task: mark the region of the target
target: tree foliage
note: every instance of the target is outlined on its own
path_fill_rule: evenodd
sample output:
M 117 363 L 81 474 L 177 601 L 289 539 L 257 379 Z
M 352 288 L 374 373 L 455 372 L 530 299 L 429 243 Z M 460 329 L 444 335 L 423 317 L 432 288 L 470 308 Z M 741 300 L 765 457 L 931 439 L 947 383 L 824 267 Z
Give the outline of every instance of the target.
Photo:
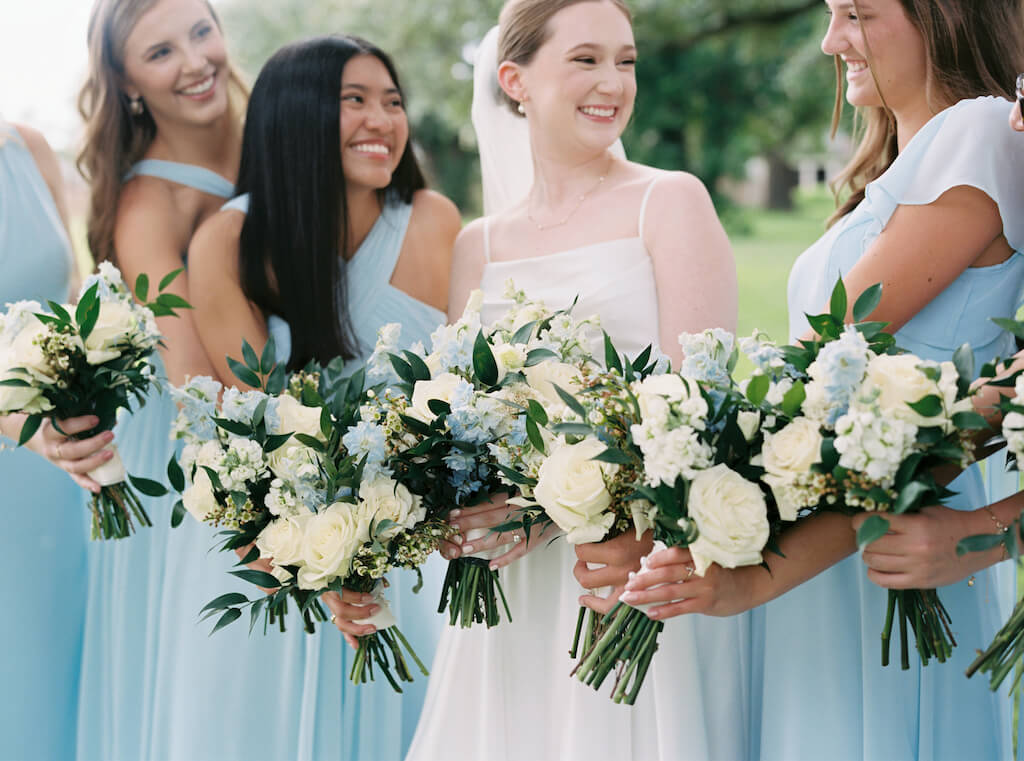
M 719 177 L 740 175 L 748 158 L 760 154 L 784 155 L 796 145 L 814 145 L 826 129 L 834 95 L 831 63 L 817 48 L 824 29 L 820 0 L 632 0 L 639 57 L 637 72 L 639 90 L 636 113 L 623 141 L 631 158 L 660 167 L 692 171 L 713 189 Z M 416 0 L 278 0 L 260 5 L 247 0 L 225 0 L 223 10 L 228 36 L 243 67 L 253 74 L 274 50 L 288 42 L 317 34 L 348 33 L 365 37 L 392 54 L 404 80 L 413 132 L 434 182 L 469 215 L 479 212 L 479 184 L 474 135 L 468 118 L 472 87 L 472 62 L 477 44 L 497 18 L 502 0 L 443 0 L 433 3 Z

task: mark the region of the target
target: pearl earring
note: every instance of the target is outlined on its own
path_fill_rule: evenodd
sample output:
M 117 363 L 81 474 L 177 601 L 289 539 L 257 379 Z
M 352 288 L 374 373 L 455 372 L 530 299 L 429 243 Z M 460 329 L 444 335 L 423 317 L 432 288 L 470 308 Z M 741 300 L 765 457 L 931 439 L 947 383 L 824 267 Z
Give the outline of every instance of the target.
M 144 110 L 144 105 L 140 96 L 135 96 L 130 98 L 130 103 L 129 107 L 130 113 L 134 116 L 141 116 Z
M 517 110 L 519 114 L 525 116 L 526 114 L 526 110 L 524 105 L 521 101 L 517 106 Z

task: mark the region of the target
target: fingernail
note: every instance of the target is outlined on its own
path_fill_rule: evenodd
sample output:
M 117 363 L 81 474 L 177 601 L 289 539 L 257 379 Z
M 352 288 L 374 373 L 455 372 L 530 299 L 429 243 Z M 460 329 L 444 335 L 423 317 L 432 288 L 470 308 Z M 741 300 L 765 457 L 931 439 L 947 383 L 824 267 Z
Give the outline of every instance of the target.
M 113 441 L 114 437 L 114 433 L 112 431 L 108 431 L 103 434 L 103 440 L 107 442 L 109 442 Z
M 89 423 L 94 426 L 99 424 L 99 420 L 98 416 L 89 416 L 88 419 Z
M 496 563 L 492 563 L 488 566 L 490 571 L 496 571 L 500 569 L 500 565 Z
M 466 546 L 462 546 L 462 549 L 463 553 L 471 553 L 475 550 L 474 549 L 473 545 L 464 545 Z
M 452 537 L 451 541 L 458 545 L 462 545 L 464 538 L 461 534 L 457 534 Z
M 627 603 L 631 603 L 635 601 L 639 597 L 638 593 L 627 591 L 621 595 L 619 599 L 623 602 Z
M 658 619 L 661 615 L 660 609 L 652 609 L 647 611 L 646 615 L 651 619 Z
M 460 524 L 456 523 L 450 523 L 451 527 L 455 530 L 460 532 L 461 528 Z
M 106 460 L 113 458 L 114 454 L 114 452 L 110 450 L 106 450 L 101 453 L 103 458 Z
M 374 601 L 373 595 L 369 594 L 362 594 L 360 600 L 361 602 L 365 603 L 369 603 Z
M 454 510 L 452 510 L 449 514 L 450 518 L 454 518 L 457 517 L 462 514 L 462 511 L 458 509 Z
M 372 616 L 379 612 L 381 608 L 375 604 L 367 606 L 367 612 Z

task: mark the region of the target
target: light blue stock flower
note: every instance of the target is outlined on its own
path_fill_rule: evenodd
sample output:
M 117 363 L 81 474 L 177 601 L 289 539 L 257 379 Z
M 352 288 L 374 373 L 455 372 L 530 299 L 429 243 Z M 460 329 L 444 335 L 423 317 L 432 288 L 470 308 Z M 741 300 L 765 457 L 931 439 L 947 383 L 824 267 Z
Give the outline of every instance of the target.
M 376 423 L 361 421 L 347 431 L 342 438 L 342 443 L 348 451 L 359 459 L 365 456 L 367 472 L 372 468 L 374 473 L 378 473 L 381 465 L 386 458 L 386 436 L 383 428 Z
M 681 334 L 679 340 L 684 356 L 680 371 L 683 376 L 713 383 L 727 383 L 729 379 L 728 367 L 735 345 L 735 338 L 731 333 L 719 328 L 713 328 L 698 334 Z

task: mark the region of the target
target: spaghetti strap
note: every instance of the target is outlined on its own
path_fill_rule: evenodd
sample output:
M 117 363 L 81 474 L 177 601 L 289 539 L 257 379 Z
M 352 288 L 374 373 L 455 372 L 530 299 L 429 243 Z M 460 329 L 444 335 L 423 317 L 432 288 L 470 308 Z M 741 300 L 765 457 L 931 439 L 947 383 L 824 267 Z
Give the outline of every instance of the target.
M 483 221 L 483 235 L 484 239 L 483 244 L 483 250 L 485 258 L 485 262 L 489 264 L 491 262 L 490 239 L 490 217 L 485 217 Z
M 207 194 L 227 199 L 234 195 L 234 184 L 218 174 L 203 167 L 171 161 L 148 159 L 135 163 L 124 178 L 125 182 L 137 176 L 151 176 L 193 188 Z
M 662 175 L 660 173 L 650 182 L 644 194 L 640 209 L 638 221 L 638 236 L 643 240 L 646 210 L 651 193 L 657 182 L 661 179 Z

